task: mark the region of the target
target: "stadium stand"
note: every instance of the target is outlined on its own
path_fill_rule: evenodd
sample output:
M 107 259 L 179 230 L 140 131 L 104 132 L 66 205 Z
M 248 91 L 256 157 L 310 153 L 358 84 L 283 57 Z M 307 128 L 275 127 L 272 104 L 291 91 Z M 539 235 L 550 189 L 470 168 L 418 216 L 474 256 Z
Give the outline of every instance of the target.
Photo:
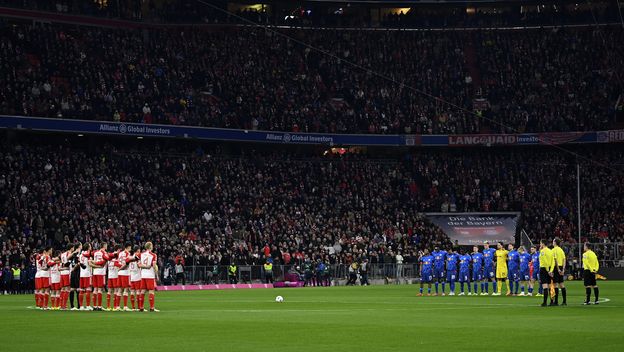
M 624 41 L 622 28 L 537 29 L 517 31 L 414 32 L 319 30 L 280 30 L 285 34 L 334 55 L 329 57 L 275 33 L 257 28 L 146 29 L 142 31 L 61 25 L 5 24 L 0 31 L 0 72 L 7 88 L 0 91 L 0 114 L 101 120 L 300 132 L 456 134 L 467 133 L 568 131 L 610 129 L 616 122 L 616 105 L 621 99 L 623 71 L 615 45 Z M 416 90 L 442 98 L 446 102 L 419 94 Z M 351 62 L 370 71 L 354 68 L 342 60 Z
M 422 211 L 522 211 L 523 225 L 534 240 L 558 236 L 573 244 L 576 235 L 575 202 L 576 186 L 574 161 L 558 152 L 529 149 L 494 149 L 485 153 L 475 150 L 413 152 L 386 155 L 383 159 L 364 154 L 325 155 L 310 151 L 288 151 L 272 148 L 206 146 L 202 149 L 189 145 L 176 147 L 146 140 L 134 145 L 114 143 L 105 139 L 87 143 L 76 137 L 48 137 L 45 142 L 26 136 L 15 144 L 3 143 L 0 155 L 0 202 L 5 210 L 0 228 L 3 241 L 2 262 L 29 261 L 32 249 L 47 245 L 64 245 L 70 241 L 113 242 L 155 240 L 162 260 L 171 260 L 180 253 L 227 265 L 232 259 L 242 264 L 260 264 L 264 258 L 263 249 L 267 243 L 278 262 L 286 252 L 293 258 L 323 258 L 332 264 L 345 264 L 366 254 L 376 264 L 389 252 L 404 252 L 407 264 L 416 260 L 418 250 L 436 245 L 452 245 L 446 236 L 419 216 Z M 624 181 L 620 173 L 583 167 L 583 232 L 585 241 L 624 242 L 624 231 L 622 198 Z M 620 148 L 594 147 L 584 153 L 595 161 L 621 168 L 624 151 Z

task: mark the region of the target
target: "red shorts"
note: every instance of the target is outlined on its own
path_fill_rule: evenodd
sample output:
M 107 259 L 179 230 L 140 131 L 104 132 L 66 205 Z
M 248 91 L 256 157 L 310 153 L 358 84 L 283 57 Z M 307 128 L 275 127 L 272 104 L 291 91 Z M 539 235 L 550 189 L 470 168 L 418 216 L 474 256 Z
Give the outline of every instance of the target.
M 130 288 L 130 284 L 129 277 L 128 275 L 120 275 L 118 278 L 118 286 L 116 287 L 123 288 Z
M 119 286 L 119 282 L 117 278 L 109 278 L 108 281 L 108 286 L 107 284 L 108 289 L 118 288 Z
M 79 286 L 81 289 L 90 288 L 91 286 L 91 277 L 80 277 L 80 281 Z
M 35 278 L 35 289 L 42 289 L 49 288 L 50 286 L 50 282 L 49 277 L 38 277 L 40 278 Z
M 62 287 L 61 282 L 57 282 L 59 283 L 51 283 L 50 285 L 50 289 L 54 291 L 58 291 L 61 290 Z
M 144 290 L 154 290 L 156 286 L 155 283 L 155 279 L 153 278 L 143 278 L 141 281 L 141 289 Z
M 133 281 L 129 284 L 131 284 L 131 289 L 136 290 L 140 290 L 141 288 L 141 281 Z
M 70 275 L 68 274 L 66 275 L 61 275 L 61 286 L 64 287 L 69 287 L 70 285 Z
M 105 276 L 103 275 L 93 275 L 92 278 L 92 286 L 95 288 L 103 288 L 105 283 Z

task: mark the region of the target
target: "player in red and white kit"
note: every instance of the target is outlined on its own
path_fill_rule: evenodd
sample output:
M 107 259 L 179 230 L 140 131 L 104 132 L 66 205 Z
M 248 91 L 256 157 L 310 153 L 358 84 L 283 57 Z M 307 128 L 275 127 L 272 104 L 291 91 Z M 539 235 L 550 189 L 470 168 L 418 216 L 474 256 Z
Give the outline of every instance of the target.
M 128 311 L 132 310 L 128 307 L 128 296 L 130 292 L 129 262 L 128 261 L 131 257 L 131 249 L 132 247 L 130 243 L 126 243 L 123 250 L 119 252 L 117 259 L 121 266 L 118 273 L 118 282 L 120 291 L 123 295 L 123 311 Z
M 60 309 L 60 294 L 62 286 L 61 281 L 61 274 L 60 269 L 61 265 L 60 260 L 54 262 L 50 267 L 50 286 L 51 308 L 52 310 L 56 310 Z
M 102 309 L 102 299 L 103 289 L 105 285 L 106 271 L 106 264 L 109 259 L 109 255 L 107 252 L 107 243 L 102 243 L 100 249 L 93 252 L 91 261 L 90 263 L 93 268 L 92 286 L 94 290 L 93 295 L 94 293 L 94 309 L 92 310 L 101 311 Z
M 83 250 L 79 257 L 80 271 L 79 299 L 80 310 L 93 310 L 93 307 L 91 305 L 91 291 L 92 269 L 90 262 L 91 254 L 91 246 L 88 242 L 83 245 Z M 88 305 L 84 305 L 83 301 L 86 295 L 86 304 Z
M 50 257 L 52 251 L 52 247 L 45 247 L 36 257 L 36 269 L 37 269 L 35 277 L 35 295 L 37 308 L 42 309 L 49 309 L 48 306 L 50 290 L 50 274 L 49 270 L 50 266 L 55 264 Z
M 118 278 L 118 274 L 121 264 L 118 259 L 118 255 L 121 251 L 121 246 L 117 245 L 115 253 L 109 253 L 108 270 L 107 298 L 107 310 L 119 311 L 120 310 L 119 306 L 121 298 L 121 291 Z M 111 309 L 110 303 L 111 299 L 111 295 L 113 295 L 113 308 Z
M 141 270 L 141 292 L 139 295 L 139 311 L 143 311 L 144 307 L 144 296 L 147 291 L 149 298 L 150 312 L 159 312 L 154 308 L 156 282 L 158 277 L 157 255 L 152 252 L 153 246 L 152 242 L 146 242 L 144 246 L 145 250 L 140 257 L 139 267 Z
M 138 296 L 141 291 L 141 270 L 138 265 L 140 259 L 141 253 L 139 246 L 134 246 L 132 250 L 132 255 L 127 259 L 128 265 L 128 269 L 130 276 L 130 299 L 133 312 L 138 310 L 138 305 L 135 305 L 135 298 L 138 304 Z
M 67 310 L 67 300 L 71 291 L 70 286 L 71 259 L 76 255 L 80 253 L 82 247 L 79 245 L 72 244 L 68 246 L 67 251 L 61 253 L 60 258 L 60 262 L 61 264 L 60 269 L 61 281 L 60 304 L 60 309 Z

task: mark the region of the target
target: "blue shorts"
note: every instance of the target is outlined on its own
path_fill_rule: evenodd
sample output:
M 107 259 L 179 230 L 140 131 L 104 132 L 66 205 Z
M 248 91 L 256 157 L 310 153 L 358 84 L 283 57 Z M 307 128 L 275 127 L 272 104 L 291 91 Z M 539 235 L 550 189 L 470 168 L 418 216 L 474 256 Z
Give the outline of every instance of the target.
M 459 274 L 459 282 L 463 283 L 470 282 L 470 276 L 468 271 L 461 271 Z
M 450 271 L 446 273 L 448 274 L 447 275 L 446 280 L 450 282 L 455 282 L 457 279 L 457 272 L 455 271 Z
M 526 271 L 521 271 L 519 277 L 520 275 L 520 281 L 529 281 L 530 279 L 529 271 L 528 270 Z
M 515 282 L 520 281 L 520 277 L 519 272 L 518 270 L 509 270 L 508 275 L 508 280 L 513 281 Z
M 486 267 L 484 268 L 483 277 L 486 279 L 495 279 L 495 274 L 494 267 L 492 266 L 490 267 Z
M 473 270 L 472 277 L 472 281 L 479 281 L 483 280 L 483 275 L 481 270 Z
M 419 280 L 423 283 L 431 283 L 433 280 L 433 276 L 431 272 L 422 272 L 421 275 L 421 280 Z
M 537 269 L 534 269 L 532 274 L 531 279 L 539 282 L 540 279 L 539 276 L 540 271 L 538 267 Z
M 445 279 L 445 271 L 442 269 L 434 269 L 434 275 L 433 275 L 435 279 Z

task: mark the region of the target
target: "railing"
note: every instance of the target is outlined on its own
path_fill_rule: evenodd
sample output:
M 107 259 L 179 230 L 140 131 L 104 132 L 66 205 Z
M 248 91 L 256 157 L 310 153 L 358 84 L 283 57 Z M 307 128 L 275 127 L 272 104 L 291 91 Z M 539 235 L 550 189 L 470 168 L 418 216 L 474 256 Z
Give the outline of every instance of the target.
M 175 266 L 165 266 L 161 271 L 161 280 L 164 285 L 183 284 L 210 284 L 229 283 L 231 279 L 235 279 L 237 283 L 247 283 L 260 281 L 265 282 L 265 273 L 262 265 L 239 265 L 236 276 L 232 277 L 228 277 L 228 266 L 223 265 L 211 266 L 188 265 L 184 267 L 183 275 L 176 275 Z M 367 275 L 369 280 L 384 279 L 392 280 L 414 278 L 418 277 L 418 264 L 413 263 L 399 264 L 378 264 L 374 263 L 368 265 L 368 270 Z M 307 277 L 303 269 L 303 265 L 292 264 L 290 265 L 273 265 L 273 280 L 280 281 L 296 275 L 303 281 Z M 335 264 L 329 266 L 323 279 L 336 280 L 346 280 L 349 276 L 349 264 Z M 312 279 L 317 279 L 317 271 L 313 270 L 311 274 Z M 360 278 L 362 273 L 358 271 Z

